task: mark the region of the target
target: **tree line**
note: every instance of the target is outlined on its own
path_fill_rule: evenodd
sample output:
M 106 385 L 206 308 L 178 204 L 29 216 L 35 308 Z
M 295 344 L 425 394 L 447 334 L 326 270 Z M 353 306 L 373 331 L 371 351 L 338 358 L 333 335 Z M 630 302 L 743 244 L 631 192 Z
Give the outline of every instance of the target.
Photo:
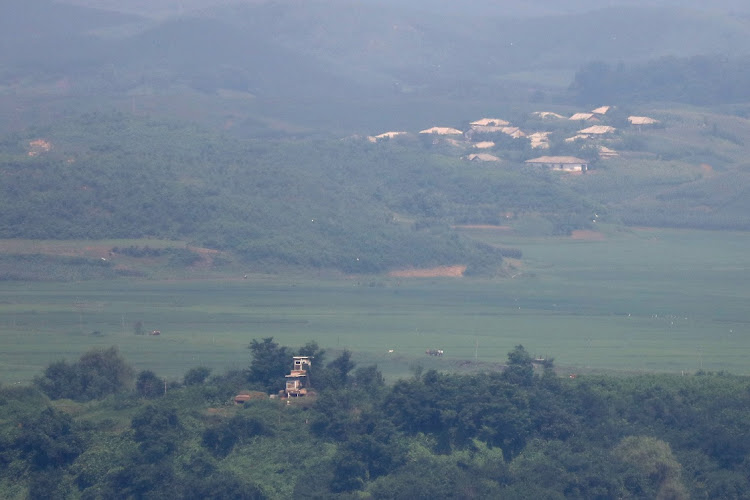
M 386 385 L 377 366 L 357 366 L 345 350 L 331 358 L 315 341 L 294 349 L 266 338 L 250 342 L 248 368 L 215 375 L 202 366 L 191 369 L 179 383 L 166 384 L 152 371 L 135 372 L 114 348 L 90 351 L 74 362 L 54 362 L 29 386 L 0 386 L 0 491 L 4 497 L 57 498 L 480 498 L 747 498 L 750 431 L 746 416 L 750 403 L 750 381 L 747 377 L 701 372 L 692 375 L 584 376 L 569 378 L 556 373 L 553 360 L 537 366 L 522 345 L 510 351 L 504 371 L 469 375 L 414 369 L 411 376 Z M 267 397 L 282 389 L 292 354 L 314 356 L 310 379 L 318 395 L 287 402 Z M 234 395 L 243 390 L 256 395 L 242 406 L 233 404 Z
M 615 103 L 622 105 L 649 102 L 677 102 L 701 106 L 746 102 L 750 97 L 750 72 L 748 68 L 749 56 L 731 57 L 716 55 L 696 55 L 689 57 L 668 56 L 636 64 L 612 64 L 602 61 L 589 62 L 577 71 L 570 88 L 579 104 Z

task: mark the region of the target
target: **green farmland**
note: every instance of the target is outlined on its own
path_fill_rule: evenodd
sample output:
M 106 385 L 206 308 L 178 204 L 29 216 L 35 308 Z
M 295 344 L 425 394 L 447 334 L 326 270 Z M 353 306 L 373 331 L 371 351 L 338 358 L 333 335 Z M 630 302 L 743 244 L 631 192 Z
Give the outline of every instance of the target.
M 516 344 L 522 343 L 532 354 L 553 356 L 561 369 L 579 372 L 610 370 L 621 372 L 661 371 L 675 373 L 705 370 L 750 374 L 750 338 L 749 323 L 750 233 L 655 230 L 637 230 L 607 234 L 603 239 L 519 238 L 500 231 L 474 229 L 463 232 L 489 243 L 521 248 L 524 257 L 506 277 L 491 280 L 439 278 L 403 279 L 380 277 L 355 278 L 250 276 L 235 280 L 118 280 L 59 283 L 6 281 L 0 284 L 0 382 L 9 383 L 30 380 L 52 361 L 62 358 L 72 360 L 91 347 L 116 345 L 137 369 L 150 369 L 170 379 L 178 379 L 190 368 L 201 364 L 219 371 L 248 366 L 250 339 L 272 336 L 284 345 L 299 346 L 313 339 L 330 350 L 351 349 L 358 363 L 377 363 L 388 377 L 406 375 L 418 363 L 429 369 L 470 370 L 494 368 Z M 445 349 L 444 358 L 430 358 L 423 353 L 428 347 Z M 138 321 L 144 331 L 161 330 L 161 336 L 134 335 Z

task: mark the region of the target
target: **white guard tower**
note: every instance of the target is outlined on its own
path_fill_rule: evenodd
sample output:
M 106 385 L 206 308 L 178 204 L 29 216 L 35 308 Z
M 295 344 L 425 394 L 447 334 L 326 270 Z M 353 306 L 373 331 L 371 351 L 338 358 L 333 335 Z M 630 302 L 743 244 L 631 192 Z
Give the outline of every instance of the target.
M 311 366 L 311 358 L 308 356 L 293 356 L 293 368 L 290 373 L 291 374 L 286 375 L 286 392 L 287 398 L 303 396 L 307 395 L 309 384 L 309 380 L 307 368 Z

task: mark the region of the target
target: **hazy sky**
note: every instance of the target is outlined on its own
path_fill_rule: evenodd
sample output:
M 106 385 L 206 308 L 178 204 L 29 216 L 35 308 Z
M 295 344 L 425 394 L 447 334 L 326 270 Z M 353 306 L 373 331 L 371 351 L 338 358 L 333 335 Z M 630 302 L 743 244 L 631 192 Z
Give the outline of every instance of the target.
M 437 13 L 455 13 L 480 12 L 489 15 L 513 16 L 530 15 L 544 15 L 581 12 L 615 6 L 652 7 L 673 7 L 749 13 L 750 5 L 746 0 L 716 0 L 709 2 L 702 0 L 515 0 L 499 2 L 495 0 L 467 0 L 463 1 L 449 0 L 332 0 L 348 4 L 361 3 L 377 5 L 391 5 Z M 291 3 L 304 1 L 302 0 L 57 0 L 66 3 L 142 14 L 147 16 L 173 14 L 195 10 L 221 4 L 244 3 L 267 3 L 273 1 L 280 3 Z M 315 0 L 304 0 L 305 4 Z

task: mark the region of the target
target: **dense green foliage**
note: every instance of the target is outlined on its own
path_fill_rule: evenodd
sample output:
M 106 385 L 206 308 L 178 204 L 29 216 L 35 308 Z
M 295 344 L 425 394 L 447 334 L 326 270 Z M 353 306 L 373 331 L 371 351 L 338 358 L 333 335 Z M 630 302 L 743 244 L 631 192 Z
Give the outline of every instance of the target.
M 0 204 L 0 237 L 53 239 L 162 237 L 188 240 L 207 247 L 236 251 L 246 262 L 268 265 L 276 263 L 318 268 L 337 268 L 347 272 L 378 272 L 389 268 L 466 263 L 473 272 L 485 272 L 501 262 L 501 251 L 462 239 L 447 226 L 452 223 L 497 223 L 501 212 L 517 210 L 547 213 L 561 233 L 584 224 L 591 209 L 554 179 L 541 173 L 459 166 L 459 160 L 397 144 L 375 145 L 360 140 L 287 142 L 243 141 L 217 136 L 190 128 L 114 115 L 94 114 L 71 118 L 66 126 L 28 132 L 24 137 L 6 138 L 10 153 L 0 156 L 2 178 Z M 188 249 L 152 250 L 127 247 L 113 249 L 122 255 L 141 256 L 169 252 L 170 263 L 189 266 L 198 257 Z M 54 146 L 52 152 L 27 156 L 28 142 L 41 135 Z M 397 213 L 415 220 L 411 225 L 397 221 Z
M 685 103 L 699 106 L 747 102 L 750 98 L 750 74 L 747 57 L 732 58 L 701 55 L 683 58 L 666 57 L 635 65 L 613 65 L 600 61 L 587 64 L 576 73 L 572 87 L 578 101 L 583 104 L 595 104 L 605 102 L 614 102 L 625 105 L 655 101 Z
M 51 496 L 67 498 L 288 498 L 297 493 L 314 498 L 466 498 L 747 498 L 750 427 L 745 416 L 750 406 L 750 382 L 744 377 L 704 373 L 687 376 L 648 375 L 623 378 L 584 375 L 575 379 L 559 378 L 550 362 L 538 369 L 521 345 L 509 354 L 505 372 L 467 376 L 417 370 L 412 377 L 384 387 L 375 367 L 360 368 L 340 386 L 318 390 L 317 398 L 299 399 L 295 405 L 272 400 L 252 400 L 241 408 L 228 402 L 245 383 L 233 373 L 172 389 L 154 400 L 133 395 L 110 397 L 74 406 L 64 400 L 53 402 L 32 387 L 0 387 L 0 487 L 4 498 Z M 302 350 L 322 355 L 320 349 L 312 342 Z M 255 345 L 274 344 L 276 349 L 288 350 L 266 338 Z
M 95 349 L 83 354 L 77 362 L 71 364 L 64 360 L 57 361 L 49 365 L 42 376 L 35 379 L 35 385 L 50 397 L 55 398 L 65 398 L 85 401 L 102 397 L 129 389 L 133 378 L 133 370 L 125 361 L 114 346 L 107 349 Z M 138 392 L 145 392 L 147 383 L 144 374 L 150 373 L 152 380 L 156 376 L 150 372 L 142 372 L 138 378 Z

